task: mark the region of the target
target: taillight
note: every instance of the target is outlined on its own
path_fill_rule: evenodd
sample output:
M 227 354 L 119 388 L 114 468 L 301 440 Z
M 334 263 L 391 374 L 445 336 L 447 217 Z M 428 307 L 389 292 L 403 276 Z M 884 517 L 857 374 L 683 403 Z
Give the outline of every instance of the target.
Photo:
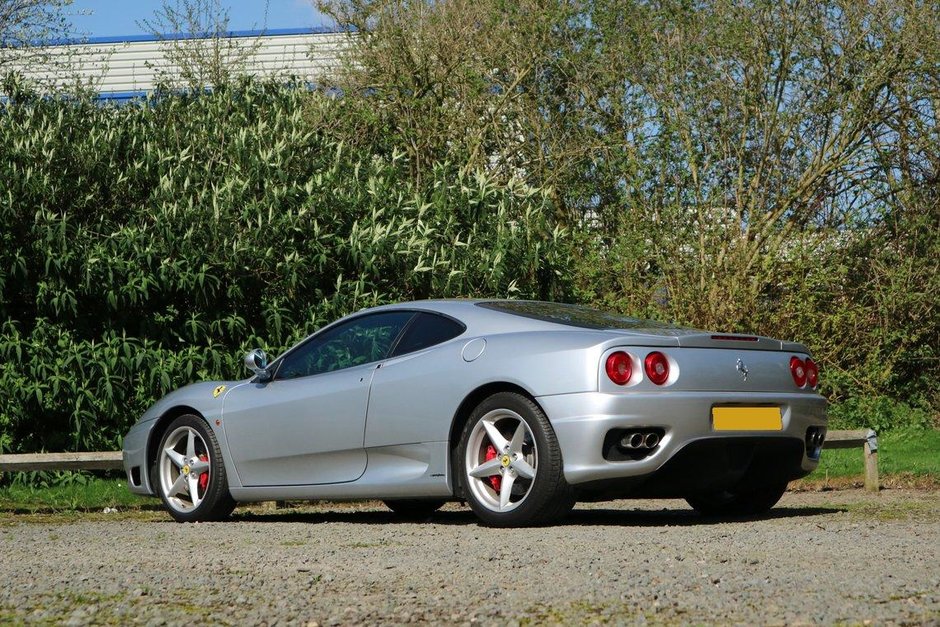
M 805 365 L 806 379 L 808 386 L 815 389 L 818 385 L 819 373 L 818 368 L 814 361 L 810 358 L 805 359 Z
M 606 372 L 611 381 L 619 385 L 624 385 L 629 382 L 632 377 L 632 361 L 629 355 L 622 351 L 617 351 L 608 356 L 606 363 Z
M 801 388 L 804 387 L 807 381 L 807 370 L 805 362 L 801 359 L 793 355 L 790 360 L 790 369 L 792 377 L 796 385 Z
M 645 370 L 647 376 L 654 384 L 661 385 L 665 383 L 669 377 L 669 363 L 665 355 L 659 352 L 652 352 L 647 355 L 644 362 Z

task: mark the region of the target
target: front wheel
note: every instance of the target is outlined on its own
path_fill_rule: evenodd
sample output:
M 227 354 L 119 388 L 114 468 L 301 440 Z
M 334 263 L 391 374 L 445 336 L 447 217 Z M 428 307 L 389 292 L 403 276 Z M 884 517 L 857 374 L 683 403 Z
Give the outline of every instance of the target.
M 230 495 L 220 449 L 214 434 L 204 420 L 194 415 L 184 415 L 173 421 L 166 430 L 159 446 L 155 466 L 157 492 L 171 516 L 178 522 L 195 522 L 221 520 L 227 518 L 236 504 Z
M 770 510 L 780 499 L 786 490 L 787 481 L 721 491 L 692 495 L 685 497 L 690 506 L 702 515 L 712 517 L 744 517 L 760 515 Z
M 541 408 L 529 398 L 516 393 L 503 392 L 492 395 L 475 408 L 463 430 L 456 457 L 460 466 L 458 474 L 464 494 L 472 510 L 484 523 L 495 526 L 524 526 L 549 523 L 569 513 L 575 502 L 574 492 L 564 479 L 561 451 L 552 427 Z

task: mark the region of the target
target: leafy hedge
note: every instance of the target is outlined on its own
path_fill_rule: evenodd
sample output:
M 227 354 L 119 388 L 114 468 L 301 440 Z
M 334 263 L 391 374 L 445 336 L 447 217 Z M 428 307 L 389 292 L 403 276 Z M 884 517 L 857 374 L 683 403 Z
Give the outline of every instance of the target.
M 442 158 L 417 173 L 398 136 L 364 99 L 331 97 L 296 86 L 246 81 L 197 96 L 165 93 L 125 106 L 104 105 L 88 98 L 41 98 L 13 78 L 0 88 L 9 97 L 0 104 L 0 451 L 115 449 L 127 428 L 152 402 L 170 390 L 198 379 L 241 377 L 243 351 L 259 345 L 275 354 L 329 320 L 367 306 L 415 297 L 510 296 L 579 301 L 650 317 L 785 337 L 808 343 L 823 365 L 824 392 L 842 403 L 832 409 L 835 426 L 927 426 L 937 421 L 939 232 L 936 211 L 901 211 L 853 230 L 780 227 L 788 242 L 773 254 L 762 252 L 755 271 L 716 272 L 712 257 L 687 244 L 701 234 L 722 245 L 733 229 L 702 229 L 683 205 L 639 197 L 615 221 L 575 221 L 557 205 L 570 190 L 529 186 L 486 168 L 459 167 Z M 914 199 L 910 206 L 931 207 L 931 201 Z
M 549 225 L 546 195 L 521 185 L 494 185 L 485 173 L 463 174 L 445 163 L 435 166 L 431 183 L 419 190 L 410 182 L 407 162 L 397 153 L 381 155 L 331 139 L 316 122 L 337 114 L 342 104 L 304 89 L 249 83 L 197 97 L 161 94 L 143 102 L 118 107 L 89 101 L 38 98 L 13 80 L 4 89 L 12 97 L 0 110 L 0 447 L 6 451 L 116 448 L 123 433 L 148 405 L 168 391 L 196 379 L 241 377 L 240 354 L 257 345 L 276 353 L 325 322 L 360 308 L 399 299 L 495 294 L 564 299 L 569 261 L 563 231 Z

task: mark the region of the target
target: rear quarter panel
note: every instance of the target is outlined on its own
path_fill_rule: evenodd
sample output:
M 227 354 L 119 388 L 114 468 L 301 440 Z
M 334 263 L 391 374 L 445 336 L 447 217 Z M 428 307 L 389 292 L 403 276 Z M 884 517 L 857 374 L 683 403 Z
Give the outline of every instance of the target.
M 370 398 L 365 437 L 366 448 L 418 442 L 447 441 L 454 416 L 464 399 L 480 387 L 494 383 L 510 383 L 523 389 L 533 396 L 593 391 L 597 389 L 597 365 L 602 352 L 601 344 L 607 336 L 596 332 L 563 330 L 463 336 L 439 346 L 386 361 L 375 373 Z M 462 357 L 463 347 L 480 336 L 487 342 L 483 353 L 471 362 Z

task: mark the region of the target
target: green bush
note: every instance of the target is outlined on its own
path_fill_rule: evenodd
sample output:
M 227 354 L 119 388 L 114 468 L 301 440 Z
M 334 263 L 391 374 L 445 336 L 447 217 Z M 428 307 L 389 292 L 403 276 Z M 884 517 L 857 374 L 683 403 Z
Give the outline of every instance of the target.
M 4 90 L 12 96 L 0 109 L 0 315 L 0 448 L 12 451 L 114 448 L 145 407 L 170 390 L 197 379 L 241 377 L 240 353 L 256 345 L 277 353 L 329 320 L 367 306 L 404 299 L 492 294 L 564 299 L 568 262 L 564 231 L 547 223 L 548 196 L 521 184 L 495 185 L 486 173 L 466 173 L 441 162 L 432 169 L 428 185 L 416 189 L 402 154 L 380 155 L 339 142 L 310 120 L 326 120 L 343 105 L 306 89 L 250 82 L 197 97 L 164 93 L 128 106 L 109 106 L 89 100 L 39 98 L 13 81 Z
M 768 232 L 781 244 L 750 254 L 738 229 L 691 219 L 687 202 L 656 197 L 655 185 L 635 187 L 630 198 L 605 197 L 606 209 L 592 219 L 574 220 L 564 198 L 573 193 L 591 197 L 593 165 L 578 186 L 567 188 L 522 183 L 499 169 L 436 158 L 417 168 L 400 130 L 389 133 L 387 116 L 373 114 L 368 96 L 337 99 L 294 85 L 246 81 L 197 96 L 164 92 L 126 106 L 112 106 L 84 98 L 43 98 L 12 77 L 0 89 L 8 98 L 0 103 L 0 451 L 112 449 L 147 406 L 167 392 L 195 380 L 240 377 L 242 352 L 258 345 L 276 354 L 326 322 L 367 306 L 400 300 L 439 297 L 508 296 L 585 302 L 638 315 L 730 331 L 755 332 L 805 342 L 821 362 L 824 393 L 832 399 L 833 428 L 926 426 L 937 417 L 939 230 L 931 194 L 908 197 L 905 207 L 874 220 L 841 229 L 773 223 Z
M 873 429 L 878 433 L 900 430 L 925 430 L 939 426 L 927 410 L 883 396 L 877 397 L 859 396 L 831 405 L 829 409 L 829 429 L 859 429 L 868 428 Z

